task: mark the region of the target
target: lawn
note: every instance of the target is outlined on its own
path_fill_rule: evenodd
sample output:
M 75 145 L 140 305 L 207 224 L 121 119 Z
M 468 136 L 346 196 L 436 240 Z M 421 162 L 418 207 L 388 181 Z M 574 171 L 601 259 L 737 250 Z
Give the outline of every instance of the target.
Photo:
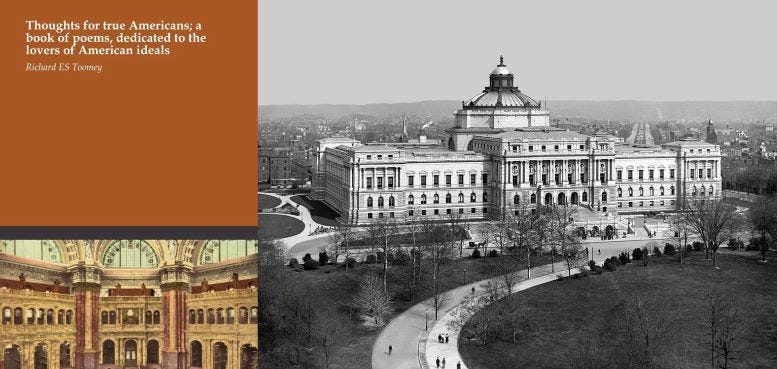
M 276 207 L 281 204 L 281 200 L 276 197 L 264 194 L 258 194 L 258 209 L 268 209 Z
M 341 224 L 336 220 L 340 215 L 324 203 L 320 201 L 311 199 L 306 195 L 296 195 L 289 198 L 294 202 L 303 206 L 310 211 L 313 221 L 321 225 L 330 226 L 337 226 Z
M 333 356 L 332 368 L 356 369 L 371 368 L 372 346 L 380 333 L 380 329 L 366 328 L 358 318 L 349 319 L 349 304 L 358 290 L 359 281 L 364 274 L 370 271 L 382 272 L 382 264 L 360 264 L 346 272 L 342 268 L 330 265 L 314 270 L 307 271 L 287 269 L 291 276 L 294 286 L 313 286 L 310 290 L 301 293 L 311 294 L 316 301 L 323 319 L 333 319 L 343 323 L 338 334 L 338 343 Z M 466 268 L 467 283 L 488 278 L 490 265 L 494 264 L 495 259 L 488 257 L 485 262 L 481 259 L 475 260 L 468 258 L 453 260 L 445 268 L 448 279 L 443 285 L 445 290 L 454 288 L 464 283 L 464 269 Z M 399 266 L 389 266 L 389 288 L 394 296 L 392 318 L 414 305 L 430 297 L 431 293 L 428 289 L 420 292 L 410 302 L 403 293 L 396 278 L 400 271 Z M 313 350 L 301 367 L 313 369 L 323 367 L 319 352 Z M 260 357 L 260 362 L 264 362 L 262 368 L 276 368 Z M 544 257 L 537 259 L 537 263 L 546 262 Z
M 739 307 L 746 324 L 735 352 L 739 358 L 735 363 L 736 368 L 777 368 L 777 353 L 774 349 L 777 339 L 777 264 L 773 254 L 768 263 L 759 263 L 757 253 L 722 251 L 718 259 L 719 269 L 714 269 L 701 253 L 693 253 L 687 264 L 681 265 L 671 257 L 652 258 L 647 268 L 638 263 L 619 267 L 617 271 L 581 278 L 551 282 L 516 294 L 508 298 L 521 300 L 525 305 L 528 326 L 515 345 L 511 342 L 497 341 L 484 348 L 466 340 L 459 340 L 459 349 L 468 368 L 477 369 L 524 368 L 555 368 L 578 367 L 574 360 L 587 340 L 601 340 L 602 345 L 617 337 L 614 333 L 604 334 L 609 338 L 602 338 L 601 330 L 607 320 L 609 310 L 621 301 L 633 301 L 638 297 L 647 303 L 665 323 L 668 330 L 659 362 L 663 368 L 710 368 L 708 347 L 704 343 L 705 337 L 702 333 L 704 298 L 706 292 L 713 284 Z
M 258 223 L 258 238 L 262 240 L 269 240 L 288 237 L 301 233 L 304 229 L 304 222 L 290 216 L 275 214 L 268 214 L 260 213 Z

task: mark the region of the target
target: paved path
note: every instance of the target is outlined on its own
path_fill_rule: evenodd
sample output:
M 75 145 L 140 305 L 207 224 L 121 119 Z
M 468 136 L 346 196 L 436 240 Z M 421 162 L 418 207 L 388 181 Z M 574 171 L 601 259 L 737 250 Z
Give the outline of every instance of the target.
M 299 205 L 290 199 L 293 195 L 281 195 L 273 193 L 263 192 L 259 193 L 281 199 L 281 204 L 275 208 L 280 208 L 283 204 L 288 203 L 296 207 L 300 214 L 299 216 L 284 214 L 304 222 L 304 230 L 298 234 L 277 240 L 285 244 L 287 251 L 287 258 L 295 257 L 299 259 L 307 253 L 311 253 L 316 258 L 321 248 L 327 245 L 329 233 L 322 233 L 311 235 L 315 229 L 322 226 L 314 221 L 310 212 L 306 207 Z M 267 214 L 282 214 L 280 213 L 275 213 L 267 212 Z
M 472 287 L 476 287 L 476 293 L 482 293 L 480 286 L 490 280 L 483 280 L 450 290 L 451 301 L 439 311 L 439 320 L 434 321 L 434 310 L 423 302 L 415 305 L 392 320 L 383 330 L 373 345 L 372 356 L 372 369 L 417 369 L 436 368 L 435 361 L 437 357 L 446 358 L 446 368 L 456 368 L 456 363 L 461 360 L 457 348 L 458 332 L 448 331 L 447 323 L 451 318 L 450 314 L 471 292 Z M 523 278 L 515 292 L 523 290 L 555 279 L 557 274 L 568 273 L 560 261 L 552 266 L 548 264 L 532 269 L 532 278 L 526 281 L 525 270 L 516 272 Z M 588 247 L 595 247 L 593 259 L 599 262 L 622 251 L 630 251 L 637 247 L 642 247 L 647 241 L 643 239 L 625 239 L 619 242 L 599 242 Z M 450 339 L 448 344 L 437 344 L 437 335 L 441 333 L 448 333 Z M 388 345 L 393 347 L 392 355 L 388 355 Z M 462 368 L 466 368 L 465 362 L 461 362 Z M 428 330 L 424 330 L 428 322 Z M 598 254 L 598 248 L 603 252 Z

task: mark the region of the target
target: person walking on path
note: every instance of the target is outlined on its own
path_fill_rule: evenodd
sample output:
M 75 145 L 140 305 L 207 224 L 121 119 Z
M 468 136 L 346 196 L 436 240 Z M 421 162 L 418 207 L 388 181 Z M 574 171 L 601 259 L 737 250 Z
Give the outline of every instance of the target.
M 440 366 L 440 360 L 438 356 L 436 359 L 436 367 L 439 368 Z
M 447 333 L 445 336 L 445 342 L 446 344 L 449 343 L 449 336 Z
M 388 354 L 391 355 L 393 349 L 392 345 L 389 345 L 388 348 Z
M 475 289 L 474 285 L 471 289 L 471 293 L 474 294 L 475 290 Z
M 456 369 L 461 369 L 461 365 L 460 360 L 458 363 L 457 361 Z
M 442 368 L 444 369 L 446 365 L 446 361 L 444 357 L 442 360 Z

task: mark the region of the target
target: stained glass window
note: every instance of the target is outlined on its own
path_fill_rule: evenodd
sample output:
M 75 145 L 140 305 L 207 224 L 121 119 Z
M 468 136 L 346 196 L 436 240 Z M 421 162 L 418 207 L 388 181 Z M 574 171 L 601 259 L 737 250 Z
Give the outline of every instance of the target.
M 217 263 L 225 260 L 237 258 L 257 253 L 258 243 L 256 240 L 208 240 L 200 253 L 200 264 Z
M 21 257 L 57 263 L 62 263 L 62 254 L 60 249 L 56 243 L 52 240 L 0 240 L 0 253 L 18 256 Z
M 122 240 L 111 243 L 105 252 L 103 258 L 103 263 L 106 267 L 121 268 L 155 268 L 159 266 L 158 258 L 154 250 L 147 242 L 140 240 Z

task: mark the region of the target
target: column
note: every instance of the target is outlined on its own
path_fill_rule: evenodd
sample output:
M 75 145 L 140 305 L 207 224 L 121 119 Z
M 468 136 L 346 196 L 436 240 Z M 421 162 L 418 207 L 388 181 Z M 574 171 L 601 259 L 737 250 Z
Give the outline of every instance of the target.
M 173 266 L 165 267 L 162 271 L 161 285 L 162 295 L 163 339 L 160 358 L 161 369 L 186 369 L 186 353 L 187 349 L 185 333 L 187 319 L 186 306 L 186 300 L 191 274 L 191 268 L 180 263 Z
M 76 334 L 75 345 L 71 346 L 74 353 L 73 367 L 77 369 L 96 369 L 98 365 L 98 355 L 100 350 L 98 337 L 99 321 L 99 308 L 100 272 L 96 267 L 79 264 L 68 268 L 72 276 L 72 286 L 75 291 L 75 298 L 74 321 Z M 50 347 L 51 351 L 59 348 Z
M 397 167 L 395 175 L 395 187 L 398 188 L 400 187 L 401 169 L 401 167 Z
M 715 179 L 720 179 L 721 177 L 721 160 L 716 160 L 715 163 L 716 163 L 715 167 Z

